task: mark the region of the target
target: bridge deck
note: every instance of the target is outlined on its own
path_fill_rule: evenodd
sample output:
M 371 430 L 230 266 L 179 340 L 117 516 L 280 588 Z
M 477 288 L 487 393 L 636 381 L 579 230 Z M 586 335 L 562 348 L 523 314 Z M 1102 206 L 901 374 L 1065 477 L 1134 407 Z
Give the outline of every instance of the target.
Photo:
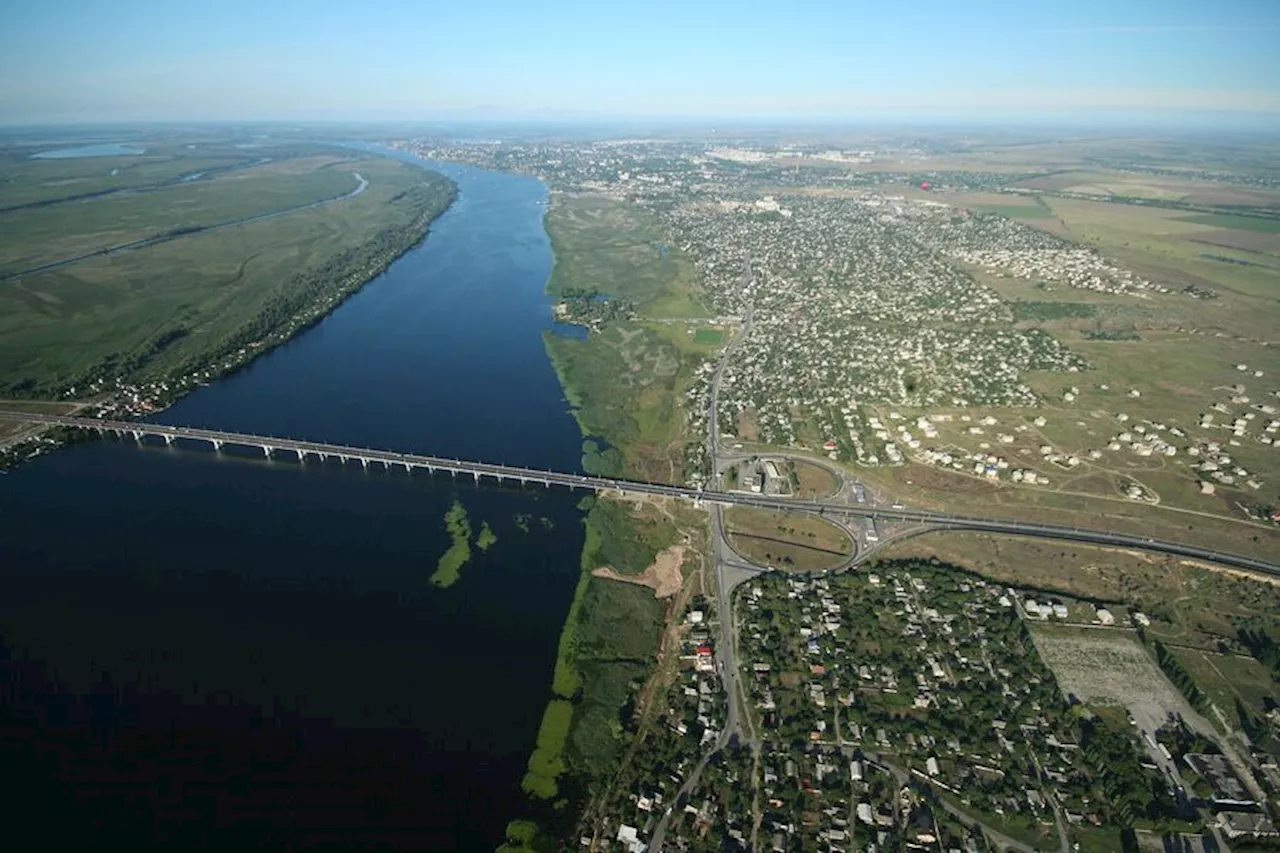
M 1052 524 L 966 516 L 931 511 L 887 508 L 831 502 L 795 500 L 753 494 L 695 489 L 673 485 L 398 452 L 279 437 L 139 422 L 33 413 L 0 411 L 0 420 L 69 427 L 140 436 L 207 441 L 217 446 L 228 444 L 257 447 L 265 451 L 288 450 L 302 456 L 306 454 L 394 466 L 461 473 L 500 479 L 588 489 L 604 492 L 615 491 L 771 509 L 794 510 L 837 515 L 873 517 L 881 520 L 927 524 L 942 529 L 980 531 L 1066 540 L 1138 549 L 1204 560 L 1280 576 L 1280 565 L 1263 559 L 1204 548 L 1194 545 L 1118 532 Z

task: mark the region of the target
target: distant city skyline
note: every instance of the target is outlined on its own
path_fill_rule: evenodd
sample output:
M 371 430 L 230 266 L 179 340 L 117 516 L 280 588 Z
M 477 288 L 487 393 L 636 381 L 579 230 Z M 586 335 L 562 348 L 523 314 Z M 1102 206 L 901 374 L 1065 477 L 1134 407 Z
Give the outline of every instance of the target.
M 1263 0 L 1135 2 L 920 2 L 889 7 L 853 1 L 756 4 L 717 0 L 612 4 L 577 2 L 373 2 L 365 4 L 232 0 L 215 6 L 140 0 L 123 4 L 91 0 L 45 3 L 17 0 L 8 6 L 0 38 L 0 125 L 220 120 L 372 120 L 505 119 L 509 120 L 744 119 L 814 121 L 1022 120 L 1173 121 L 1280 121 L 1280 4 Z

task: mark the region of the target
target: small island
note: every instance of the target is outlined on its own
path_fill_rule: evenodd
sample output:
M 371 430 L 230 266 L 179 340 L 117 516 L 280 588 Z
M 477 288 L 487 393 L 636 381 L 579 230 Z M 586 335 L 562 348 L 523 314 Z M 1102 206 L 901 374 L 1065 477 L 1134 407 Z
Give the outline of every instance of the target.
M 440 557 L 435 571 L 430 578 L 430 582 L 437 587 L 446 588 L 456 583 L 460 576 L 461 568 L 470 560 L 471 554 L 470 544 L 471 526 L 465 507 L 456 499 L 444 516 L 444 524 L 452 539 L 452 544 Z

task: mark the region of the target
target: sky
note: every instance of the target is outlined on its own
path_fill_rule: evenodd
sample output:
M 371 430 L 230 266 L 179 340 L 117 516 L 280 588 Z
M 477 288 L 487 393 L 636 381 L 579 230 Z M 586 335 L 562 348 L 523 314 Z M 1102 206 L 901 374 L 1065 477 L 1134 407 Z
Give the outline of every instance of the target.
M 720 118 L 845 120 L 920 117 L 951 119 L 995 117 L 1222 115 L 1280 117 L 1280 0 L 942 0 L 771 0 L 590 0 L 365 0 L 356 3 L 321 0 L 6 0 L 0 18 L 0 124 L 223 120 L 343 120 Z

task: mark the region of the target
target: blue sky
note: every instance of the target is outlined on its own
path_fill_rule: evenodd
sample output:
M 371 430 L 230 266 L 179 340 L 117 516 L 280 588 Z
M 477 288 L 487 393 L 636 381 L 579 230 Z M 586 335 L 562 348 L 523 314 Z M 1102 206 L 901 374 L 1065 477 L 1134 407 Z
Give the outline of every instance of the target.
M 1212 110 L 1280 116 L 1280 0 L 1147 0 L 1021 0 L 1012 3 L 969 0 L 723 2 L 719 0 L 573 0 L 367 0 L 359 3 L 322 0 L 204 0 L 7 0 L 0 22 L 0 123 L 224 119 L 333 119 L 722 117 L 831 119 L 894 116 L 950 117 L 1185 113 Z

